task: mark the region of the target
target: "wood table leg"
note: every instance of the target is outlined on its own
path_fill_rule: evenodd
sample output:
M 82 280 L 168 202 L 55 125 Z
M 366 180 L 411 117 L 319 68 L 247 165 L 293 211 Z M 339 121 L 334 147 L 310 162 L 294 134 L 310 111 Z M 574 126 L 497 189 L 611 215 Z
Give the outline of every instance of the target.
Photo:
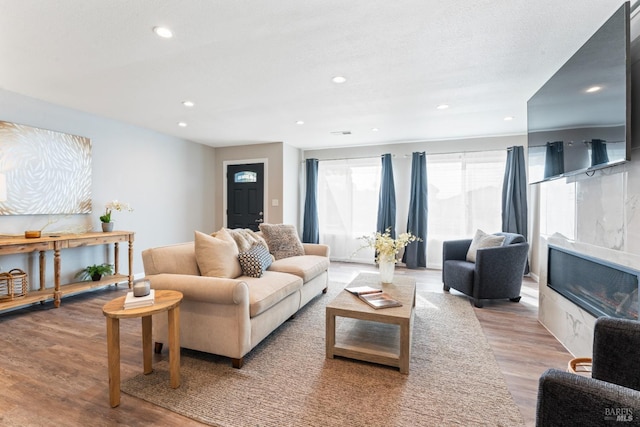
M 172 388 L 178 388 L 180 384 L 180 313 L 179 306 L 176 306 L 175 308 L 168 310 L 168 329 L 170 376 L 170 383 Z
M 152 316 L 145 316 L 141 318 L 142 322 L 142 334 L 143 356 L 143 374 L 149 374 L 153 371 L 152 364 Z
M 326 335 L 325 339 L 326 343 L 326 358 L 334 358 L 334 354 L 333 352 L 335 344 L 336 334 L 335 330 L 336 316 L 332 311 L 326 310 Z
M 107 341 L 108 363 L 109 387 L 109 398 L 111 407 L 117 407 L 120 402 L 120 348 L 119 325 L 119 319 L 107 317 Z
M 411 321 L 407 320 L 400 323 L 399 363 L 399 369 L 400 373 L 407 374 L 409 373 L 410 351 L 411 340 L 410 333 L 411 335 L 410 326 L 410 322 Z

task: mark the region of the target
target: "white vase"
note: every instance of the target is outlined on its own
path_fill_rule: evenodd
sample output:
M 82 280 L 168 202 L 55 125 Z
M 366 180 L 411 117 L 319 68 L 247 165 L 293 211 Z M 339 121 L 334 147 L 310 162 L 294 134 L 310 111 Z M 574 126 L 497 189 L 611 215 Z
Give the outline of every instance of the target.
M 392 283 L 394 274 L 395 266 L 395 259 L 388 260 L 390 259 L 380 259 L 379 266 L 379 270 L 380 278 L 382 283 Z

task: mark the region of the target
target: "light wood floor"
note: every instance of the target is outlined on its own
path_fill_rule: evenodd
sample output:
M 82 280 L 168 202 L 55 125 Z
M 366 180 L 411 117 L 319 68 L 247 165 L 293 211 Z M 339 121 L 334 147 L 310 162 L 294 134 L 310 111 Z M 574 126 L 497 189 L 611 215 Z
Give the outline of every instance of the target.
M 0 426 L 112 426 L 116 425 L 139 426 L 195 426 L 201 424 L 123 393 L 120 406 L 114 409 L 109 407 L 106 347 L 106 322 L 100 308 L 108 301 L 127 292 L 123 287 L 111 287 L 63 299 L 61 307 L 56 310 L 50 302 L 7 313 L 0 314 Z M 507 301 L 487 302 L 484 309 L 474 309 L 493 351 L 513 397 L 528 425 L 534 425 L 538 377 L 549 367 L 565 368 L 571 356 L 537 321 L 537 284 L 525 279 L 522 302 L 515 304 Z M 136 375 L 142 370 L 141 327 L 138 319 L 120 321 L 121 355 L 121 377 L 126 378 Z M 409 274 L 416 278 L 418 287 L 428 290 L 443 292 L 439 271 L 398 269 L 396 274 Z M 361 270 L 374 270 L 373 266 L 333 262 L 330 271 L 330 280 L 346 283 Z M 154 355 L 154 360 L 167 358 L 166 350 L 160 355 Z M 452 291 L 455 296 L 465 297 Z

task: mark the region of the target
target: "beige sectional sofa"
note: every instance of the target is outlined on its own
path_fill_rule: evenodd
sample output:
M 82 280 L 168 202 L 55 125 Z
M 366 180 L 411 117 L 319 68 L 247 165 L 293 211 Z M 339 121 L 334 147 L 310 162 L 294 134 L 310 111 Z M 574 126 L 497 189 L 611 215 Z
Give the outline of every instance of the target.
M 154 289 L 168 289 L 181 291 L 184 297 L 180 307 L 180 342 L 182 347 L 229 357 L 236 369 L 243 365 L 243 357 L 272 332 L 320 293 L 326 293 L 328 282 L 329 250 L 327 245 L 297 243 L 304 253 L 298 255 L 280 254 L 259 277 L 250 277 L 243 274 L 237 277 L 215 277 L 211 275 L 234 276 L 237 272 L 237 254 L 242 252 L 237 243 L 231 246 L 223 242 L 233 231 L 224 229 L 216 234 L 224 234 L 221 239 L 196 232 L 195 241 L 144 250 L 142 256 L 146 278 Z M 167 339 L 167 316 L 158 315 L 153 317 L 153 339 L 156 344 L 156 352 L 161 351 L 162 345 Z M 205 266 L 208 259 L 226 263 L 217 267 L 223 270 L 229 265 L 233 265 L 232 271 L 220 271 Z M 211 239 L 216 239 L 219 246 L 208 252 L 202 246 L 210 248 Z M 209 276 L 201 275 L 201 270 L 206 271 Z

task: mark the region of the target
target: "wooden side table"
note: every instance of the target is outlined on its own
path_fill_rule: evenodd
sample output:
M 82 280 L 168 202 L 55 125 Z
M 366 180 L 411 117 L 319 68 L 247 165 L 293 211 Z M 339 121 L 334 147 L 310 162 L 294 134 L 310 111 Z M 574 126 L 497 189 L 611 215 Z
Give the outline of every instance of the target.
M 170 290 L 155 290 L 155 303 L 150 306 L 125 310 L 123 307 L 125 296 L 114 299 L 103 306 L 103 313 L 106 317 L 107 325 L 108 366 L 109 378 L 109 395 L 111 407 L 117 407 L 120 402 L 120 345 L 119 320 L 129 318 L 142 318 L 142 337 L 144 374 L 152 373 L 152 315 L 164 312 L 168 312 L 168 331 L 170 374 L 170 386 L 177 389 L 180 385 L 180 377 L 179 306 L 183 296 L 181 292 Z

